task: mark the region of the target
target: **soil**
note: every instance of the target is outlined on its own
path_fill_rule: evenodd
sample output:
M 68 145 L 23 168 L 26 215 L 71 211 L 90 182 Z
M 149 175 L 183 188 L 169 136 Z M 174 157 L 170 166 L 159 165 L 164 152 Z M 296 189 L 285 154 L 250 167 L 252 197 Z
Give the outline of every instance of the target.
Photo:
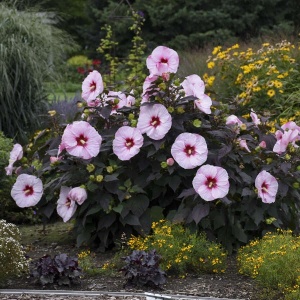
M 66 286 L 42 286 L 34 282 L 33 278 L 29 277 L 30 276 L 11 279 L 5 287 L 8 289 L 29 289 L 38 290 L 45 289 L 49 290 L 53 289 L 89 291 L 128 292 L 142 293 L 147 292 L 166 294 L 176 294 L 206 297 L 258 300 L 261 292 L 254 281 L 247 277 L 238 274 L 234 256 L 228 258 L 228 266 L 226 271 L 223 275 L 205 274 L 196 276 L 194 275 L 189 275 L 185 278 L 168 277 L 166 283 L 160 289 L 156 289 L 144 287 L 124 287 L 125 281 L 122 274 L 107 275 L 83 276 L 79 285 L 74 285 L 70 287 Z M 39 245 L 31 246 L 27 254 L 32 259 L 36 259 L 41 257 L 46 254 L 51 254 L 68 253 L 68 255 L 77 255 L 78 249 L 64 245 L 57 245 L 54 243 L 51 245 Z M 95 264 L 100 267 L 105 263 L 109 261 L 113 254 L 111 251 L 106 253 L 97 253 L 94 258 Z M 14 297 L 8 299 L 22 299 Z M 35 299 L 32 295 L 29 299 Z

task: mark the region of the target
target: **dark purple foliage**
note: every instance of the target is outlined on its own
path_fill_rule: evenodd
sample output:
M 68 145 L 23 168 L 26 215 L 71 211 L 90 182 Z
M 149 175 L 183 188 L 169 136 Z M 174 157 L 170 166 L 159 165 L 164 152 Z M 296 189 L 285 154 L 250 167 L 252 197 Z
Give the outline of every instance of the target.
M 134 250 L 130 255 L 122 258 L 126 264 L 121 270 L 124 274 L 127 281 L 125 286 L 131 285 L 138 286 L 144 286 L 159 287 L 166 282 L 166 273 L 159 268 L 160 255 L 154 250 L 147 252 L 140 250 Z
M 31 276 L 37 279 L 38 282 L 43 285 L 52 284 L 65 285 L 78 284 L 80 281 L 80 277 L 82 273 L 81 269 L 78 265 L 78 260 L 74 257 L 68 257 L 67 254 L 58 254 L 53 259 L 50 255 L 46 255 L 31 264 Z

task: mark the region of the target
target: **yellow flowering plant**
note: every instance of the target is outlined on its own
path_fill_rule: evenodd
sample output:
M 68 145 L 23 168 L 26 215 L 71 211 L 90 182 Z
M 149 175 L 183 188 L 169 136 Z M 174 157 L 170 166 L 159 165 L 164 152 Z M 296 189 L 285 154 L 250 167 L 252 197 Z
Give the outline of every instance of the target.
M 127 243 L 128 247 L 132 250 L 144 250 L 146 251 L 155 249 L 162 256 L 161 267 L 169 273 L 178 275 L 184 277 L 187 272 L 200 273 L 221 273 L 225 272 L 227 254 L 225 250 L 218 244 L 207 240 L 206 235 L 196 232 L 192 232 L 181 224 L 175 224 L 165 220 L 160 220 L 160 221 L 152 223 L 152 234 L 144 236 L 131 236 Z
M 289 108 L 292 107 L 296 108 L 300 101 L 295 97 L 291 97 L 292 94 L 299 90 L 297 79 L 299 75 L 299 71 L 297 63 L 297 57 L 299 57 L 299 49 L 294 45 L 287 41 L 283 41 L 274 45 L 264 42 L 258 50 L 251 48 L 244 50 L 237 44 L 225 49 L 220 46 L 214 48 L 211 55 L 207 58 L 207 72 L 204 77 L 207 86 L 212 91 L 211 96 L 223 102 L 234 102 L 239 105 L 242 112 L 248 112 L 252 107 L 256 110 L 263 111 L 268 115 L 274 118 L 278 116 L 286 116 L 291 117 L 295 110 Z
M 261 285 L 271 290 L 276 290 L 285 295 L 283 299 L 299 299 L 300 295 L 300 236 L 294 236 L 290 230 L 282 230 L 278 229 L 277 232 L 268 232 L 263 238 L 254 240 L 239 249 L 237 259 L 240 273 L 254 278 Z

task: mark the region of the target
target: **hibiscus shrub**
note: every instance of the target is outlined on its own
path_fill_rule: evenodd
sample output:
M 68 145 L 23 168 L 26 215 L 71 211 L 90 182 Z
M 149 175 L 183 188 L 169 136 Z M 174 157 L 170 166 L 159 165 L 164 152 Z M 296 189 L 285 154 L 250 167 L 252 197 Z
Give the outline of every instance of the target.
M 40 211 L 50 218 L 55 210 L 66 222 L 73 216 L 76 222 L 77 244 L 93 243 L 103 249 L 110 247 L 124 232 L 128 235 L 135 233 L 150 233 L 152 222 L 165 218 L 177 222 L 183 222 L 206 232 L 208 237 L 222 243 L 230 251 L 267 230 L 278 227 L 288 227 L 295 229 L 299 227 L 299 169 L 298 165 L 299 152 L 297 145 L 300 129 L 295 123 L 290 122 L 272 134 L 266 118 L 260 117 L 253 110 L 249 116 L 237 116 L 239 108 L 227 103 L 213 102 L 205 92 L 205 84 L 198 75 L 187 76 L 183 81 L 175 76 L 180 61 L 176 51 L 159 45 L 145 61 L 151 74 L 145 79 L 142 96 L 134 91 L 110 91 L 104 86 L 101 74 L 96 71 L 91 72 L 82 83 L 83 104 L 77 117 L 72 124 L 54 124 L 49 130 L 45 130 L 34 138 L 30 151 L 26 153 L 28 168 L 18 169 L 19 176 L 12 190 L 13 199 L 21 206 L 37 205 Z M 37 156 L 41 164 L 31 164 Z M 14 161 L 10 169 L 20 162 Z

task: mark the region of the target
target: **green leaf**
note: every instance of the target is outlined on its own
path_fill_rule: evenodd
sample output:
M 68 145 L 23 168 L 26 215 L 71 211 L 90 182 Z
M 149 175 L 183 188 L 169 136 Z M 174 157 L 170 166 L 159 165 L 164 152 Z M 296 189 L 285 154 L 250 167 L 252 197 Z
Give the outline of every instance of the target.
M 121 214 L 122 211 L 124 206 L 121 202 L 119 205 L 113 208 L 113 212 L 114 211 L 118 213 Z
M 151 220 L 154 222 L 156 222 L 160 220 L 164 219 L 164 213 L 163 215 L 164 208 L 159 206 L 153 206 L 150 208 L 150 212 Z

